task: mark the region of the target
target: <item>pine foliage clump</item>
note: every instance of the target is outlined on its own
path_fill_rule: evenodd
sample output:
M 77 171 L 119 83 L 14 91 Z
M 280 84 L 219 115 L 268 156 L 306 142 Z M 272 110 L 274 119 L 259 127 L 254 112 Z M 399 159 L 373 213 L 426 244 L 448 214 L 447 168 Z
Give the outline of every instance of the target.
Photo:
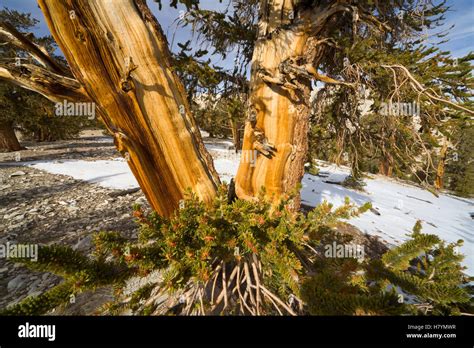
M 373 315 L 399 314 L 457 314 L 468 309 L 469 296 L 462 286 L 466 281 L 460 262 L 463 257 L 454 251 L 459 244 L 445 244 L 436 236 L 421 234 L 419 223 L 409 241 L 377 258 L 328 257 L 324 251 L 329 244 L 351 244 L 352 237 L 338 231 L 341 221 L 358 215 L 370 208 L 370 203 L 358 208 L 347 200 L 343 206 L 335 208 L 325 201 L 307 214 L 293 212 L 291 207 L 294 196 L 290 195 L 277 206 L 273 206 L 262 197 L 254 202 L 239 200 L 229 201 L 227 187 L 222 187 L 212 207 L 207 209 L 191 192 L 171 219 L 165 219 L 153 212 L 148 214 L 138 205 L 134 207 L 134 215 L 140 226 L 138 240 L 130 241 L 114 232 L 100 232 L 95 237 L 96 250 L 89 258 L 67 247 L 51 246 L 41 248 L 38 262 L 29 264 L 37 270 L 48 270 L 64 277 L 64 282 L 39 297 L 29 298 L 6 310 L 4 314 L 38 314 L 46 312 L 68 299 L 70 295 L 107 285 L 114 285 L 116 300 L 102 308 L 104 314 L 167 315 Z M 129 280 L 133 279 L 149 279 L 131 290 Z M 160 279 L 149 277 L 157 272 Z
M 463 244 L 462 240 L 448 244 L 435 235 L 421 233 L 421 223 L 418 221 L 414 228 L 409 241 L 389 251 L 381 258 L 385 267 L 378 272 L 378 267 L 375 268 L 374 276 L 379 276 L 385 281 L 400 287 L 403 291 L 414 296 L 412 301 L 414 307 L 426 313 L 430 312 L 441 315 L 454 314 L 459 314 L 460 309 L 470 302 L 471 298 L 465 288 L 458 286 L 468 281 L 463 272 L 464 268 L 460 263 L 464 257 L 459 252 L 459 247 Z

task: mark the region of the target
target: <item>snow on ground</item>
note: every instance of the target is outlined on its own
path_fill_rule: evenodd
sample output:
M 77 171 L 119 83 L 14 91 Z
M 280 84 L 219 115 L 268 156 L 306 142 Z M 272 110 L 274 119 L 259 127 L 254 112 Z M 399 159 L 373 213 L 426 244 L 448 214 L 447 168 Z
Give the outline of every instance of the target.
M 106 188 L 127 189 L 134 188 L 139 186 L 127 164 L 122 158 L 115 160 L 99 160 L 95 161 L 73 160 L 49 161 L 38 161 L 32 162 L 29 166 L 55 174 L 67 175 L 79 180 L 83 180 L 92 183 L 96 183 Z
M 474 219 L 470 218 L 470 213 L 474 213 L 474 200 L 442 194 L 437 197 L 431 193 L 421 188 L 389 178 L 377 175 L 365 180 L 364 193 L 328 182 L 342 182 L 349 173 L 349 169 L 320 163 L 320 175 L 330 174 L 326 177 L 306 174 L 303 179 L 302 202 L 313 207 L 325 200 L 337 206 L 342 205 L 346 196 L 359 205 L 369 202 L 381 215 L 369 211 L 356 218 L 350 219 L 350 223 L 368 234 L 380 236 L 382 240 L 392 245 L 396 245 L 406 240 L 417 220 L 421 220 L 423 227 L 422 232 L 435 234 L 449 242 L 455 242 L 460 239 L 464 239 L 464 245 L 459 249 L 466 257 L 463 263 L 468 267 L 470 275 L 474 274 Z
M 235 160 L 230 159 L 226 158 L 222 158 L 220 159 L 216 159 L 214 160 L 214 164 L 215 168 L 219 175 L 221 180 L 224 182 L 230 183 L 231 179 L 236 175 L 239 163 L 239 159 Z
M 381 176 L 374 176 L 366 180 L 365 193 L 350 189 L 334 183 L 343 181 L 349 172 L 348 168 L 320 163 L 320 176 L 306 174 L 303 179 L 302 202 L 313 207 L 325 200 L 337 206 L 342 205 L 346 196 L 359 205 L 369 201 L 380 214 L 369 211 L 359 217 L 351 219 L 349 222 L 368 234 L 380 236 L 382 240 L 392 245 L 397 245 L 407 238 L 417 220 L 423 220 L 423 232 L 436 234 L 449 242 L 454 242 L 460 239 L 464 239 L 464 244 L 460 251 L 466 256 L 464 263 L 468 268 L 468 273 L 474 276 L 474 220 L 469 215 L 474 212 L 474 200 L 461 198 L 443 194 L 437 197 L 427 191 L 412 185 Z M 126 189 L 139 186 L 123 158 L 111 161 L 102 160 L 94 161 L 71 160 L 65 161 L 37 161 L 27 164 L 35 168 L 44 170 L 51 173 L 69 175 L 77 179 L 95 183 L 109 188 Z M 222 180 L 228 182 L 237 172 L 239 157 L 231 148 L 233 143 L 223 140 L 210 140 L 205 139 L 206 146 L 215 160 L 214 165 Z

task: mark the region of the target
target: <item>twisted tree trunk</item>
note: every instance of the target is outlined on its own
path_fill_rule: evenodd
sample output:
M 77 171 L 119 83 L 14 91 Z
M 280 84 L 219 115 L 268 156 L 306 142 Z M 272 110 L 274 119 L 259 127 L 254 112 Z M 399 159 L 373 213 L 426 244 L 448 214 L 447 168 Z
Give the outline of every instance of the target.
M 243 145 L 243 153 L 257 151 L 258 155 L 256 162 L 244 160 L 253 156 L 243 156 L 236 178 L 236 192 L 239 198 L 253 199 L 264 186 L 268 198 L 277 201 L 287 193 L 292 192 L 301 181 L 308 149 L 307 138 L 310 111 L 309 102 L 312 78 L 334 84 L 339 82 L 319 74 L 316 68 L 322 52 L 317 37 L 323 26 L 334 13 L 345 9 L 336 3 L 319 7 L 306 7 L 293 1 L 276 0 L 272 1 L 262 0 L 260 9 L 259 32 L 253 55 L 250 89 L 250 109 L 244 132 Z M 298 208 L 300 202 L 298 196 L 293 207 Z
M 116 146 L 125 156 L 146 197 L 155 210 L 163 216 L 170 216 L 179 205 L 186 189 L 191 189 L 203 202 L 210 202 L 215 195 L 219 180 L 211 159 L 204 146 L 198 129 L 189 109 L 184 89 L 171 67 L 171 58 L 167 42 L 160 27 L 143 0 L 103 0 L 99 1 L 77 0 L 38 0 L 52 34 L 65 56 L 75 77 L 97 108 L 104 122 L 115 138 Z
M 0 152 L 5 152 L 18 151 L 22 149 L 22 148 L 18 140 L 14 131 L 13 124 L 9 122 L 0 122 Z

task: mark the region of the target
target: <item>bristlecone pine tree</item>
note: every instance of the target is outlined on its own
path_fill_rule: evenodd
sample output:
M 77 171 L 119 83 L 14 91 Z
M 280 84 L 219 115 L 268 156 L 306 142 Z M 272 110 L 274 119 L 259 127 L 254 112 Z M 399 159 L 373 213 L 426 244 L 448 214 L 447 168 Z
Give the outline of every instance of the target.
M 138 314 L 163 314 L 157 304 L 164 290 L 179 290 L 181 295 L 167 313 L 190 314 L 327 314 L 460 313 L 469 304 L 469 295 L 460 285 L 466 282 L 460 263 L 462 257 L 453 252 L 457 244 L 446 245 L 433 236 L 422 235 L 417 224 L 412 240 L 381 258 L 368 259 L 361 263 L 353 259 L 323 258 L 321 248 L 329 242 L 346 240 L 333 231 L 338 219 L 356 215 L 370 207 L 357 208 L 349 204 L 334 210 L 324 203 L 306 216 L 298 211 L 298 189 L 307 155 L 311 86 L 316 81 L 357 91 L 366 73 L 343 56 L 333 53 L 346 41 L 371 36 L 383 41 L 399 40 L 418 31 L 425 19 L 411 15 L 416 9 L 415 1 L 248 1 L 250 8 L 258 8 L 258 22 L 245 23 L 245 38 L 254 37 L 254 43 L 243 45 L 245 58 L 252 52 L 252 67 L 243 151 L 258 151 L 257 164 L 241 161 L 235 184 L 238 200 L 228 199 L 226 190 L 219 191 L 219 180 L 189 107 L 188 96 L 173 67 L 173 60 L 161 28 L 143 0 L 103 1 L 69 0 L 38 0 L 54 38 L 66 57 L 74 78 L 67 77 L 51 57 L 21 34 L 1 26 L 10 42 L 31 53 L 40 65 L 16 66 L 1 64 L 0 76 L 44 95 L 54 101 L 66 99 L 93 102 L 121 152 L 130 156 L 129 165 L 155 212 L 148 216 L 138 206 L 134 215 L 142 225 L 139 242 L 132 244 L 116 234 L 101 234 L 97 237 L 95 258 L 90 259 L 68 248 L 55 246 L 41 248 L 36 268 L 61 273 L 67 281 L 50 291 L 6 310 L 7 314 L 38 314 L 51 309 L 72 294 L 107 284 L 114 284 L 123 290 L 124 281 L 131 275 L 145 276 L 156 270 L 163 272 L 164 279 L 157 284 L 149 284 L 131 295 L 123 292 L 124 301 L 108 307 L 110 313 L 128 307 Z M 379 73 L 385 76 L 387 69 L 405 77 L 420 98 L 470 114 L 474 111 L 453 101 L 441 92 L 426 89 L 406 67 L 375 61 L 371 78 L 375 84 Z M 394 290 L 396 286 L 416 297 L 415 303 L 402 303 Z M 180 0 L 190 10 L 199 11 L 198 0 Z M 217 18 L 224 24 L 228 17 L 210 15 L 203 20 L 208 24 Z M 401 10 L 410 14 L 405 26 L 399 26 Z M 245 13 L 245 1 L 233 1 Z M 235 36 L 239 31 L 221 30 Z M 179 211 L 180 201 L 187 197 Z
M 98 113 L 111 133 L 120 152 L 128 155 L 130 166 L 148 200 L 155 210 L 164 216 L 170 216 L 183 197 L 185 189 L 191 188 L 203 202 L 211 202 L 216 193 L 219 178 L 213 167 L 212 161 L 201 140 L 199 131 L 190 112 L 185 91 L 172 68 L 172 61 L 166 40 L 159 25 L 144 1 L 97 2 L 77 1 L 70 2 L 45 0 L 39 3 L 54 38 L 66 57 L 75 79 L 64 76 L 61 68 L 38 46 L 33 44 L 22 34 L 8 31 L 8 26 L 2 24 L 2 30 L 7 31 L 10 42 L 29 52 L 42 65 L 28 66 L 1 65 L 0 76 L 36 91 L 55 101 L 68 100 L 94 102 Z
M 246 138 L 256 133 L 260 139 L 243 147 L 260 149 L 260 140 L 275 147 L 284 147 L 289 139 L 281 134 L 288 128 L 273 126 L 285 118 L 286 110 L 278 110 L 277 117 L 266 117 L 273 113 L 270 109 L 253 116 L 253 105 L 277 105 L 275 97 L 264 99 L 254 95 L 265 80 L 268 88 L 275 90 L 285 99 L 285 93 L 296 87 L 288 84 L 288 80 L 303 82 L 316 81 L 321 87 L 312 100 L 309 162 L 316 157 L 352 165 L 354 178 L 358 178 L 362 170 L 403 177 L 430 185 L 434 182 L 439 190 L 446 160 L 442 160 L 442 145 L 448 143 L 447 162 L 452 157 L 457 140 L 450 134 L 472 122 L 472 74 L 471 55 L 454 59 L 449 52 L 441 52 L 437 46 L 448 32 L 437 33 L 436 29 L 443 24 L 443 16 L 448 9 L 442 1 L 437 4 L 424 1 L 337 1 L 320 1 L 266 2 L 259 8 L 259 1 L 233 0 L 233 9 L 223 13 L 213 10 L 190 9 L 182 21 L 196 31 L 202 43 L 212 46 L 214 52 L 224 55 L 237 52 L 244 65 L 252 60 L 252 76 L 248 123 Z M 277 183 L 278 170 L 265 175 L 268 166 L 300 168 L 295 162 L 298 156 L 281 160 L 277 150 L 270 162 L 262 155 L 256 167 L 242 165 L 237 178 L 237 189 L 245 187 L 246 192 L 257 190 L 264 177 L 272 176 Z M 302 32 L 298 26 L 313 27 L 303 19 L 311 14 L 321 20 L 321 27 L 302 34 L 300 39 L 305 42 L 303 54 L 291 53 L 290 40 L 275 45 L 276 55 L 268 54 L 267 59 L 279 68 L 265 66 L 257 52 L 268 43 L 270 47 L 280 39 Z M 381 113 L 381 102 L 420 104 L 420 115 Z M 289 62 L 279 63 L 277 57 L 287 51 L 292 60 L 298 60 L 299 69 Z M 280 18 L 285 24 L 276 27 L 274 34 L 265 17 Z M 289 98 L 289 111 L 308 100 Z M 285 178 L 269 190 L 284 190 Z M 296 151 L 299 147 L 290 140 L 288 144 Z M 325 19 L 326 10 L 337 13 Z M 278 13 L 280 7 L 281 15 L 271 17 L 271 12 Z M 259 73 L 273 78 L 258 78 Z M 306 121 L 299 120 L 297 125 L 302 126 Z M 370 107 L 362 107 L 368 102 Z
M 219 180 L 209 155 L 204 147 L 187 99 L 187 95 L 172 66 L 173 62 L 166 40 L 158 23 L 143 0 L 112 2 L 61 1 L 41 0 L 39 4 L 54 38 L 66 57 L 75 79 L 66 77 L 62 68 L 38 46 L 31 43 L 25 36 L 2 25 L 2 31 L 11 43 L 29 52 L 41 65 L 16 67 L 2 64 L 0 76 L 37 91 L 53 100 L 72 99 L 94 102 L 102 119 L 114 137 L 118 149 L 127 156 L 131 168 L 153 208 L 164 216 L 171 216 L 184 196 L 184 191 L 188 188 L 209 205 L 215 195 Z M 301 180 L 307 155 L 311 84 L 314 80 L 355 90 L 364 85 L 361 81 L 370 78 L 374 84 L 383 69 L 405 77 L 417 97 L 440 106 L 447 106 L 472 115 L 474 111 L 450 100 L 449 94 L 424 87 L 404 65 L 374 60 L 371 70 L 351 62 L 344 52 L 344 42 L 349 41 L 353 46 L 366 37 L 377 38 L 377 42 L 401 42 L 436 21 L 445 10 L 443 4 L 426 8 L 413 1 L 394 1 L 382 2 L 368 1 L 249 1 L 247 7 L 243 1 L 234 1 L 235 7 L 240 13 L 258 8 L 258 23 L 244 22 L 242 33 L 245 40 L 254 36 L 254 43 L 241 44 L 244 58 L 252 51 L 252 69 L 247 120 L 244 134 L 243 151 L 259 151 L 257 162 L 242 160 L 236 177 L 235 190 L 239 198 L 253 200 L 264 186 L 267 197 L 276 202 L 293 190 Z M 226 23 L 226 16 L 209 15 L 198 21 Z M 181 1 L 192 11 L 199 11 L 199 1 Z M 240 29 L 234 15 L 229 28 Z M 223 51 L 226 40 L 216 40 Z M 235 40 L 238 30 L 228 30 Z M 293 205 L 296 209 L 299 204 L 298 195 Z M 321 74 L 322 69 L 334 77 Z

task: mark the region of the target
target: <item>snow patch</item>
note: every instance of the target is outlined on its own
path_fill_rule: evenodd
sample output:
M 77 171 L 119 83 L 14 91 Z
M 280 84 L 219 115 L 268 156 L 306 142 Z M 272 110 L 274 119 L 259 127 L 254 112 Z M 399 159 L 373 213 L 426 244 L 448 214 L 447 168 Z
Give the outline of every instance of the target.
M 468 268 L 468 274 L 474 274 L 474 221 L 469 214 L 474 211 L 474 200 L 442 194 L 437 197 L 422 188 L 375 174 L 372 179 L 365 179 L 364 193 L 340 185 L 327 183 L 333 181 L 323 177 L 306 174 L 303 179 L 302 202 L 310 206 L 315 206 L 325 200 L 337 207 L 344 204 L 344 199 L 347 195 L 353 203 L 360 205 L 370 201 L 375 209 L 381 214 L 379 215 L 369 211 L 356 218 L 349 219 L 350 223 L 366 233 L 380 236 L 382 240 L 391 245 L 397 245 L 406 240 L 417 220 L 422 220 L 423 232 L 437 235 L 449 242 L 455 242 L 463 238 L 464 244 L 459 251 L 465 255 L 464 263 Z M 321 171 L 330 173 L 329 179 L 334 175 L 338 178 L 349 175 L 349 168 L 320 164 Z
M 92 183 L 96 183 L 106 188 L 123 189 L 129 189 L 138 187 L 139 185 L 125 161 L 115 160 L 108 161 L 108 160 L 87 161 L 81 160 L 66 160 L 62 161 L 48 161 L 38 162 L 28 165 L 34 168 L 44 170 L 50 173 L 55 174 L 67 175 L 79 180 L 83 180 Z

